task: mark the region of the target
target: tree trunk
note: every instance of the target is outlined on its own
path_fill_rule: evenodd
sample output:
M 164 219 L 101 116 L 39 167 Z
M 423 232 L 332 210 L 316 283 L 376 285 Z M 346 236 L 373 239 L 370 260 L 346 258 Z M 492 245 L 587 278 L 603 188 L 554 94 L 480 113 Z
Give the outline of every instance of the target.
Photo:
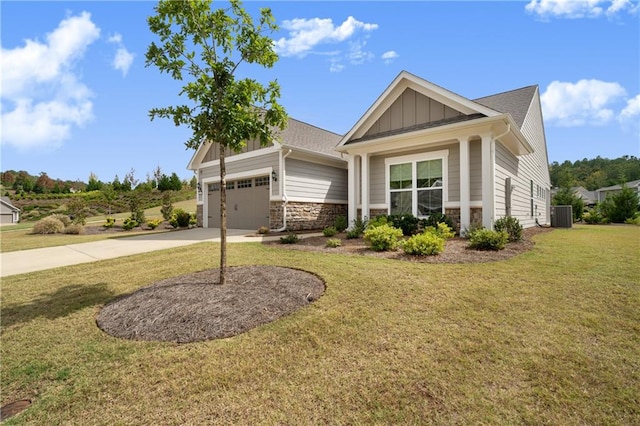
M 220 148 L 220 212 L 220 271 L 219 284 L 224 285 L 226 281 L 226 263 L 227 265 L 226 252 L 227 221 L 226 208 L 226 176 L 225 153 L 225 147 L 223 144 L 219 144 Z

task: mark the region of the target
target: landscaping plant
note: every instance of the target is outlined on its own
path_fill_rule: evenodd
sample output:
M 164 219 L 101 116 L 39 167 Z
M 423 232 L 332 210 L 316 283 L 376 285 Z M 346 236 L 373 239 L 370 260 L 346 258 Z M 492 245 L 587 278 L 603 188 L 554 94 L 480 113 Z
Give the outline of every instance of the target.
M 523 233 L 523 228 L 518 219 L 512 216 L 507 216 L 498 219 L 495 221 L 494 228 L 497 231 L 505 231 L 508 235 L 508 241 L 511 242 L 521 241 Z
M 35 223 L 32 232 L 35 234 L 52 234 L 64 232 L 63 231 L 65 227 L 63 223 L 57 217 L 49 216 L 42 219 Z
M 330 226 L 323 229 L 323 235 L 326 237 L 332 237 L 336 235 L 337 231 L 335 227 L 331 226 Z
M 500 250 L 504 249 L 510 236 L 504 231 L 496 231 L 484 228 L 479 228 L 469 233 L 469 239 L 470 247 L 479 250 Z
M 332 248 L 336 248 L 342 245 L 342 241 L 338 238 L 329 238 L 326 242 L 326 247 Z
M 377 251 L 389 251 L 397 249 L 403 237 L 403 233 L 401 229 L 395 228 L 387 224 L 367 229 L 364 233 L 364 238 L 370 245 L 372 250 Z
M 445 243 L 445 239 L 436 232 L 434 227 L 429 230 L 425 230 L 423 233 L 412 236 L 403 243 L 403 249 L 407 254 L 414 255 L 428 255 L 430 256 L 440 254 L 444 249 Z

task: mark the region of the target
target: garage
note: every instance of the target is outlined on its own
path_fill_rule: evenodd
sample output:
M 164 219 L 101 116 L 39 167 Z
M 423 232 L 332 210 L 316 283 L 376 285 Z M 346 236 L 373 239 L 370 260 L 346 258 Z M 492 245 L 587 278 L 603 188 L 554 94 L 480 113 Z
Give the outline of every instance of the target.
M 256 230 L 262 226 L 269 226 L 269 209 L 270 181 L 269 176 L 260 176 L 258 177 L 227 181 L 227 227 L 233 229 L 247 229 Z M 208 228 L 220 228 L 220 183 L 213 183 L 208 185 Z

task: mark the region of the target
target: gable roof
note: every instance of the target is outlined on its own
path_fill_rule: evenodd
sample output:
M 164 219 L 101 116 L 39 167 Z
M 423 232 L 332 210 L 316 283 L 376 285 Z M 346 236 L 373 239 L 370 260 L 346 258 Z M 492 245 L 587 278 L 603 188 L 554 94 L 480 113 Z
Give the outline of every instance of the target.
M 274 134 L 276 137 L 274 144 L 318 154 L 327 155 L 338 159 L 342 159 L 341 155 L 333 149 L 343 136 L 320 128 L 292 118 L 288 118 L 287 127 L 283 130 L 275 129 Z M 187 167 L 190 170 L 195 170 L 205 157 L 211 146 L 210 143 L 202 142 L 192 157 Z
M 633 181 L 626 182 L 623 184 L 619 184 L 607 187 L 600 188 L 596 190 L 596 192 L 607 191 L 617 190 L 621 190 L 622 189 L 622 185 L 624 185 L 631 188 L 640 187 L 640 180 L 635 180 Z
M 13 205 L 8 197 L 3 196 L 1 197 L 0 198 L 0 202 L 14 211 L 19 211 L 21 210 Z
M 521 128 L 523 124 L 534 96 L 537 90 L 537 85 L 533 85 L 480 98 L 474 100 L 474 102 L 503 113 L 509 113 L 517 125 Z

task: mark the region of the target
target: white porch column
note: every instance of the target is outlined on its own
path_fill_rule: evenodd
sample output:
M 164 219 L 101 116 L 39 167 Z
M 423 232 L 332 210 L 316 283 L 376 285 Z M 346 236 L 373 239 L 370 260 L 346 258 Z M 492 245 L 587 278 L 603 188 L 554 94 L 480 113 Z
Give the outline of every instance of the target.
M 460 176 L 460 232 L 462 233 L 470 229 L 470 168 L 469 145 L 469 138 L 459 138 L 460 156 L 459 160 Z
M 356 158 L 354 154 L 350 154 L 348 158 L 348 225 L 350 229 L 351 225 L 356 218 L 357 212 L 357 199 L 356 195 L 357 193 L 356 170 Z
M 370 196 L 369 185 L 369 153 L 361 155 L 360 179 L 361 197 L 361 215 L 362 219 L 366 218 L 370 218 L 369 203 Z
M 482 138 L 481 148 L 482 170 L 482 223 L 485 228 L 489 229 L 493 229 L 494 215 L 494 199 L 495 151 L 495 142 L 491 135 L 483 135 Z

